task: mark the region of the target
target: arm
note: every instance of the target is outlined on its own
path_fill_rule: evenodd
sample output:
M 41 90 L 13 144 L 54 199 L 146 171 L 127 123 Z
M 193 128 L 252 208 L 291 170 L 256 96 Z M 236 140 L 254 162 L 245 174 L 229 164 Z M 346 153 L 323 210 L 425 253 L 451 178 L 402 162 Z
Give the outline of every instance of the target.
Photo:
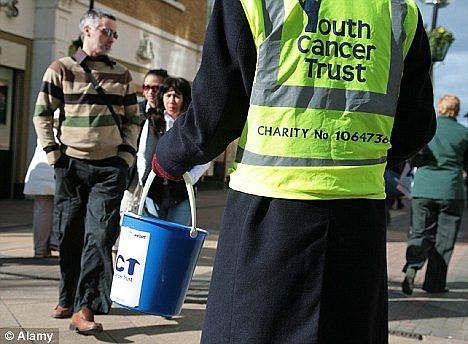
M 417 31 L 405 60 L 404 70 L 400 89 L 400 93 L 391 139 L 392 148 L 388 151 L 388 165 L 391 166 L 400 163 L 414 155 L 426 144 L 431 140 L 435 133 L 436 125 L 435 114 L 433 104 L 433 96 L 432 83 L 430 77 L 430 70 L 431 66 L 430 51 L 427 36 L 423 26 L 422 19 L 419 13 Z
M 50 165 L 53 165 L 60 157 L 61 153 L 53 131 L 53 115 L 55 110 L 64 102 L 64 98 L 62 84 L 62 79 L 64 71 L 64 65 L 59 61 L 54 61 L 47 69 L 43 77 L 41 87 L 37 97 L 34 114 L 33 121 L 39 141 L 42 147 L 47 154 L 47 160 Z
M 123 101 L 124 109 L 124 117 L 122 121 L 123 142 L 119 147 L 118 155 L 123 159 L 124 159 L 129 166 L 133 165 L 135 155 L 137 147 L 137 142 L 140 129 L 140 121 L 139 112 L 136 95 L 132 81 L 131 73 L 127 70 L 125 74 L 126 90 Z
M 255 72 L 256 58 L 256 51 L 251 32 L 240 1 L 216 1 L 210 23 L 207 30 L 200 67 L 193 84 L 192 95 L 192 102 L 186 113 L 182 114 L 171 129 L 160 138 L 156 151 L 156 159 L 161 168 L 173 175 L 179 176 L 195 165 L 206 163 L 214 158 L 224 151 L 229 143 L 240 136 L 247 117 L 251 89 Z

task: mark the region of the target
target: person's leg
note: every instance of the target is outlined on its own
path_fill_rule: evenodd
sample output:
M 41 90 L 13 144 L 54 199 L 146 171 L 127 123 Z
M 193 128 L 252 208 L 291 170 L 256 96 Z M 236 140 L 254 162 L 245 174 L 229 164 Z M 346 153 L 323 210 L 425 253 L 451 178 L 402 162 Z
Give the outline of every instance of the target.
M 224 215 L 214 266 L 202 336 L 202 343 L 312 343 L 316 341 L 328 216 L 328 210 L 312 202 L 265 198 L 230 190 Z
M 46 203 L 45 207 L 47 208 L 47 211 L 50 215 L 51 223 L 50 228 L 50 232 L 48 246 L 51 251 L 58 251 L 59 249 L 59 239 L 56 233 L 53 229 L 54 205 L 54 196 L 52 195 L 46 195 L 48 196 L 44 196 L 45 203 Z
M 53 196 L 45 195 L 36 195 L 34 201 L 34 213 L 33 217 L 34 239 L 34 253 L 36 257 L 46 257 L 50 255 L 49 243 L 49 239 L 51 234 L 53 223 Z
M 119 207 L 123 194 L 126 182 L 127 166 L 120 158 L 112 158 L 98 162 L 86 163 L 91 172 L 89 182 L 91 186 L 85 221 L 85 239 L 81 257 L 81 270 L 74 304 L 76 311 L 88 306 L 94 314 L 107 314 L 111 306 L 110 294 L 113 272 L 111 250 L 120 232 L 119 222 L 120 218 Z
M 388 194 L 385 200 L 386 208 L 386 221 L 387 225 L 389 225 L 391 221 L 391 216 L 390 209 L 391 209 L 393 204 L 395 201 L 394 197 L 388 196 Z
M 188 199 L 186 200 L 181 202 L 169 208 L 167 214 L 166 220 L 172 222 L 188 226 L 191 222 L 191 213 L 189 200 Z
M 406 258 L 406 264 L 403 270 L 405 272 L 408 267 L 418 270 L 422 268 L 427 258 L 428 251 L 435 245 L 435 243 L 437 228 L 437 222 L 439 210 L 439 205 L 435 200 L 427 199 L 420 199 L 416 198 L 412 200 L 411 219 L 410 229 L 407 243 Z
M 59 306 L 64 307 L 73 307 L 75 292 L 80 272 L 80 266 L 83 243 L 84 227 L 85 204 L 88 196 L 88 191 L 85 184 L 84 171 L 78 167 L 75 160 L 70 158 L 65 158 L 67 162 L 55 167 L 56 188 L 54 200 L 54 231 L 59 241 L 60 256 L 59 260 L 61 276 L 59 290 Z
M 417 270 L 421 269 L 426 261 L 429 250 L 434 247 L 437 229 L 437 219 L 439 211 L 439 206 L 436 201 L 430 199 L 420 198 L 414 198 L 411 202 L 411 222 L 406 251 L 406 263 L 403 269 L 403 273 L 409 268 Z
M 338 200 L 330 202 L 330 222 L 328 230 L 326 256 L 321 299 L 318 343 L 325 344 L 345 343 L 350 344 L 386 344 L 388 340 L 388 334 L 387 305 L 388 301 L 387 286 L 385 200 Z
M 438 203 L 431 199 L 415 198 L 412 199 L 410 229 L 407 242 L 406 257 L 406 263 L 402 270 L 405 272 L 405 277 L 402 283 L 402 291 L 406 294 L 411 294 L 414 286 L 414 279 L 417 271 L 423 267 L 430 251 L 435 245 L 439 207 Z
M 411 219 L 411 224 L 407 243 L 406 258 L 406 264 L 403 270 L 405 272 L 408 267 L 418 270 L 422 268 L 427 258 L 427 255 L 430 249 L 435 244 L 439 206 L 436 201 L 429 199 L 420 199 L 416 198 L 412 200 Z
M 452 255 L 458 232 L 461 226 L 464 207 L 464 200 L 448 200 L 446 201 L 439 201 L 440 207 L 439 215 L 437 225 L 436 243 L 433 249 L 430 250 L 424 283 L 422 289 L 431 293 L 446 292 L 446 279 L 448 266 Z

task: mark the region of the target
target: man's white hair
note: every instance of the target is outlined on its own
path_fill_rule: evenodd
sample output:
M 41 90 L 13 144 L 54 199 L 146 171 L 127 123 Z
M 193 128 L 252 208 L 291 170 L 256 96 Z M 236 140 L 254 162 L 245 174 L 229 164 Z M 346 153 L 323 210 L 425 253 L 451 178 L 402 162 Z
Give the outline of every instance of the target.
M 80 20 L 79 24 L 79 28 L 81 33 L 83 32 L 84 27 L 88 26 L 94 29 L 96 29 L 97 28 L 99 24 L 101 19 L 105 17 L 115 21 L 116 19 L 114 15 L 107 11 L 102 9 L 91 9 L 93 10 L 88 10 L 82 17 Z

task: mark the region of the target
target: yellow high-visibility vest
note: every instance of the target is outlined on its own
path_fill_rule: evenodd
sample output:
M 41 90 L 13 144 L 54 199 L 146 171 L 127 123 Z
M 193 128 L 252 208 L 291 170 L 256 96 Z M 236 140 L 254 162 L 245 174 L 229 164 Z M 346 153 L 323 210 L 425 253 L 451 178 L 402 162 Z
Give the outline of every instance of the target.
M 230 188 L 243 192 L 268 197 L 295 199 L 385 198 L 383 177 L 397 103 L 405 58 L 415 34 L 418 20 L 418 9 L 413 0 L 241 0 L 257 49 L 257 67 L 250 102 L 248 117 L 240 139 L 230 178 Z

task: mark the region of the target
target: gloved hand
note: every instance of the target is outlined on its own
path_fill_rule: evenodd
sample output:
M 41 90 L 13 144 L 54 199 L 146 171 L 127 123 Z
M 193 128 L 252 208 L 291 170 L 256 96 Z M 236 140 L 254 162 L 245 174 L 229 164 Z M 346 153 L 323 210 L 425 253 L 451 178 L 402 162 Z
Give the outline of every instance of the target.
M 184 179 L 183 178 L 182 176 L 175 176 L 169 173 L 162 168 L 159 164 L 157 160 L 156 155 L 153 155 L 152 162 L 152 169 L 156 174 L 157 175 L 165 179 L 176 181 L 180 181 Z

